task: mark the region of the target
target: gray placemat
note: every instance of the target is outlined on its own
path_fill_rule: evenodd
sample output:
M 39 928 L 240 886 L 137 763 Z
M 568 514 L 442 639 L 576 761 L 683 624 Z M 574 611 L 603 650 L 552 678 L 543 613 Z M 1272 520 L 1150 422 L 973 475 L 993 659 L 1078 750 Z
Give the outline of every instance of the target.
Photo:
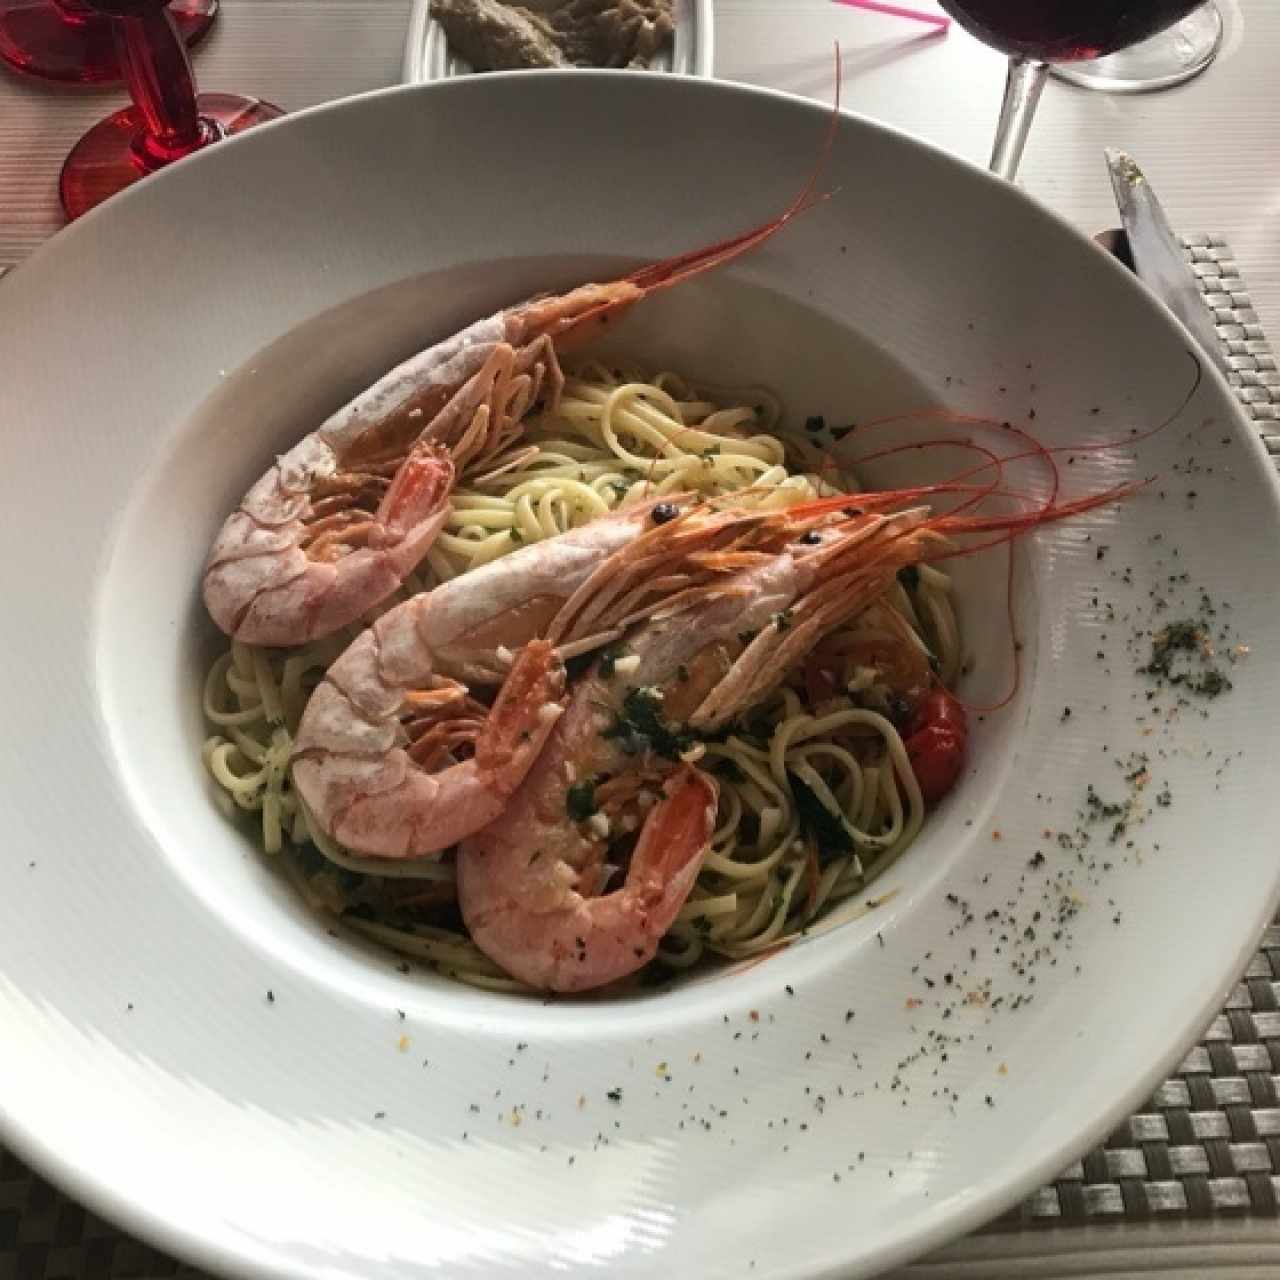
M 1173 1076 L 1102 1145 L 988 1229 L 1003 1232 L 1052 1225 L 1244 1216 L 1280 1218 L 1280 919 L 1272 927 L 1225 1006 Z M 203 1274 L 150 1249 L 85 1211 L 0 1147 L 0 1280 L 200 1280 Z M 1183 240 L 1229 357 L 1232 382 L 1280 467 L 1280 374 L 1228 245 L 1219 235 L 1188 236 Z

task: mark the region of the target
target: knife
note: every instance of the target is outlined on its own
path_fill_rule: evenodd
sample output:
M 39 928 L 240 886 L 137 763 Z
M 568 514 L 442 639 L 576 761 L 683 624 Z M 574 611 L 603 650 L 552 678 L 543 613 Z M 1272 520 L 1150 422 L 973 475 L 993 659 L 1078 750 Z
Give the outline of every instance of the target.
M 1107 148 L 1105 154 L 1134 269 L 1139 278 L 1168 308 L 1197 340 L 1216 366 L 1227 376 L 1231 372 L 1221 343 L 1195 277 L 1149 183 L 1130 155 L 1117 149 Z

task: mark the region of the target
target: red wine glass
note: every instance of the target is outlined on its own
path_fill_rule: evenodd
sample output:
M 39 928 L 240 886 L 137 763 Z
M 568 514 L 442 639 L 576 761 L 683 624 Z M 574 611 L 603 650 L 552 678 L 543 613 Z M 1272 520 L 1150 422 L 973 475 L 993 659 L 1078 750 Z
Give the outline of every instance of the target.
M 1094 60 L 1138 44 L 1187 17 L 1204 0 L 1052 0 L 940 0 L 944 8 L 981 41 L 1009 55 L 1008 79 L 990 167 L 999 175 L 1011 180 L 1015 176 L 1026 142 L 1030 125 L 1052 63 L 1065 64 Z
M 68 217 L 73 219 L 152 172 L 217 141 L 284 114 L 278 107 L 258 99 L 228 94 L 196 94 L 190 63 L 166 0 L 87 0 L 91 8 L 111 18 L 115 41 L 133 104 L 97 124 L 79 140 L 65 161 L 60 180 L 60 197 Z
M 106 84 L 124 79 L 109 19 L 95 12 L 82 0 L 0 0 L 0 58 L 21 71 L 52 80 L 86 84 Z M 219 0 L 173 0 L 171 9 L 179 32 L 187 45 L 192 47 L 208 31 L 218 10 Z

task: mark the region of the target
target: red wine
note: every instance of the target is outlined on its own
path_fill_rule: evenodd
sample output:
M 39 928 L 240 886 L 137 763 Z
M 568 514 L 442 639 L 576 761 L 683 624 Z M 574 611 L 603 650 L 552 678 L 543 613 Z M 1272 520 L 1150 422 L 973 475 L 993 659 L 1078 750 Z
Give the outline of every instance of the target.
M 97 12 L 114 17 L 126 17 L 137 16 L 149 10 L 159 10 L 165 7 L 167 0 L 84 0 L 84 3 Z
M 1004 52 L 1044 60 L 1066 61 L 1100 57 L 1141 41 L 1174 24 L 1200 6 L 1203 0 L 941 0 L 942 6 L 979 39 Z

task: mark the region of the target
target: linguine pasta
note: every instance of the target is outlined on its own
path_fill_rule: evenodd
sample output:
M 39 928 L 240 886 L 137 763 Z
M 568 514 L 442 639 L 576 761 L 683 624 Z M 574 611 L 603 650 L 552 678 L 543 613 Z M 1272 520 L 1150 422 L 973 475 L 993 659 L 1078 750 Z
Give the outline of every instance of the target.
M 930 667 L 950 686 L 960 672 L 961 644 L 947 575 L 922 565 L 850 625 L 822 642 L 840 682 L 817 696 L 801 671 L 729 730 L 705 742 L 701 766 L 716 775 L 721 790 L 717 826 L 696 885 L 650 967 L 686 971 L 707 958 L 741 960 L 871 909 L 862 892 L 908 848 L 923 824 L 924 804 L 900 735 L 893 685 L 903 666 Z M 448 524 L 400 593 L 376 612 L 526 544 L 549 538 L 640 498 L 693 491 L 708 497 L 739 493 L 741 504 L 767 510 L 857 488 L 852 477 L 832 469 L 808 442 L 779 435 L 781 410 L 771 395 L 697 390 L 669 372 L 647 380 L 590 364 L 568 380 L 558 409 L 531 418 L 519 442 L 455 489 Z M 203 701 L 210 732 L 201 749 L 222 806 L 252 822 L 264 852 L 279 860 L 307 902 L 376 943 L 476 985 L 502 990 L 520 988 L 470 942 L 457 911 L 453 855 L 403 862 L 353 857 L 315 831 L 289 780 L 289 751 L 308 697 L 326 669 L 358 632 L 358 627 L 296 650 L 262 649 L 232 641 L 207 674 Z

